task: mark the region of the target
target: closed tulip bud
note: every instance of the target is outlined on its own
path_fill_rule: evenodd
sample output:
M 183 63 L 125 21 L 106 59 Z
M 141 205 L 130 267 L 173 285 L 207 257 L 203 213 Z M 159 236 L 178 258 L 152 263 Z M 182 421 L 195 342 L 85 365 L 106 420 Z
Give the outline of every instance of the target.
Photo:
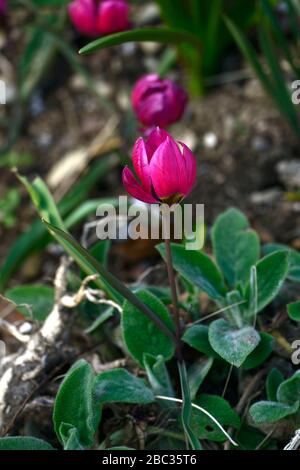
M 68 7 L 69 15 L 73 24 L 80 33 L 89 36 L 97 36 L 110 34 L 116 32 L 125 30 L 129 28 L 129 7 L 126 0 L 73 0 Z
M 167 79 L 161 79 L 157 74 L 150 74 L 141 78 L 136 84 L 132 93 L 132 105 L 138 119 L 144 126 L 151 127 L 159 127 L 164 128 L 174 123 L 180 119 L 184 112 L 187 102 L 188 97 L 185 91 L 171 80 Z
M 133 164 L 136 174 L 140 181 L 138 181 L 131 170 L 126 166 L 123 171 L 123 183 L 126 190 L 131 196 L 146 203 L 165 203 L 171 205 L 179 202 L 190 193 L 196 179 L 196 158 L 187 146 L 174 140 L 167 132 L 159 128 L 152 131 L 147 140 L 140 138 L 136 141 L 133 151 Z

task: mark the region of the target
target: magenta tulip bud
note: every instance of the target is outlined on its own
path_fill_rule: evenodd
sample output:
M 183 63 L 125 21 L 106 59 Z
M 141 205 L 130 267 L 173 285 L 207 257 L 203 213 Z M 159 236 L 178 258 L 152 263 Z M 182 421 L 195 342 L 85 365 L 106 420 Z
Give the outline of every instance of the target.
M 6 0 L 0 0 L 0 15 L 4 15 L 7 11 L 7 4 Z
M 97 36 L 110 34 L 116 32 L 125 30 L 129 28 L 129 7 L 126 0 L 73 0 L 68 7 L 69 15 L 73 24 L 80 33 L 89 36 Z
M 100 4 L 98 12 L 97 21 L 97 27 L 100 34 L 105 35 L 111 34 L 115 32 L 123 31 L 129 29 L 129 7 L 125 0 L 103 0 Z
M 69 15 L 72 22 L 76 29 L 81 33 L 87 36 L 98 36 L 97 23 L 98 0 L 75 0 L 69 4 L 68 9 Z
M 180 119 L 184 112 L 188 98 L 186 92 L 172 81 L 168 79 L 161 79 L 157 74 L 150 74 L 141 78 L 136 84 L 132 93 L 132 105 L 139 121 L 145 126 L 150 127 L 154 127 L 158 126 L 164 128 L 174 123 Z
M 190 193 L 196 179 L 196 161 L 195 157 L 188 147 L 182 143 L 177 142 L 163 129 L 157 128 L 151 132 L 146 142 L 143 138 L 139 138 L 134 145 L 133 154 L 133 165 L 140 182 L 135 177 L 132 171 L 127 167 L 124 168 L 122 176 L 125 189 L 131 196 L 146 203 L 165 203 L 171 205 L 179 202 Z

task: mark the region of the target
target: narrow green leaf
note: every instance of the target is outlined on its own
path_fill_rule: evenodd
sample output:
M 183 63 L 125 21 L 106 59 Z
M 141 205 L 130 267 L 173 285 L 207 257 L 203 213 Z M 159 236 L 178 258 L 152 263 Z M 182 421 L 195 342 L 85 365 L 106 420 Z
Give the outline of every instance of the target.
M 199 441 L 191 427 L 192 409 L 192 405 L 186 367 L 184 362 L 178 362 L 178 367 L 180 378 L 181 387 L 182 395 L 182 401 L 183 399 L 181 417 L 184 431 L 187 439 L 191 446 L 192 450 L 201 450 L 202 447 Z
M 45 224 L 50 232 L 59 242 L 63 246 L 67 252 L 78 264 L 86 273 L 87 275 L 99 273 L 103 282 L 107 287 L 108 291 L 113 293 L 118 302 L 122 303 L 122 298 L 126 299 L 147 317 L 171 340 L 175 341 L 173 334 L 163 321 L 129 289 L 92 257 L 88 251 L 84 249 L 81 245 L 77 243 L 75 239 L 68 234 L 56 227 L 44 221 Z
M 196 36 L 183 30 L 167 28 L 143 28 L 141 29 L 134 29 L 129 31 L 121 32 L 106 36 L 95 40 L 83 47 L 79 52 L 81 54 L 89 54 L 104 48 L 123 44 L 129 42 L 156 42 L 170 44 L 176 44 L 187 43 L 199 48 L 202 46 Z

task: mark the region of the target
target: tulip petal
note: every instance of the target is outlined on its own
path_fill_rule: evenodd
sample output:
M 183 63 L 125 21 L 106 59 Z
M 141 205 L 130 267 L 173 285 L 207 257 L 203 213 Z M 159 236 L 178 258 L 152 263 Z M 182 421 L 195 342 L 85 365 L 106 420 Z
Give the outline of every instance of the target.
M 149 87 L 151 91 L 153 83 L 155 85 L 159 79 L 159 75 L 152 73 L 154 74 L 150 74 L 142 76 L 136 83 L 133 89 L 132 94 L 132 104 L 133 108 L 137 111 L 140 101 L 140 100 L 144 98 L 144 94 L 149 90 Z
M 132 158 L 135 171 L 141 182 L 143 187 L 145 188 L 147 192 L 151 192 L 151 182 L 149 162 L 147 152 L 143 138 L 139 138 L 134 145 Z
M 155 192 L 159 198 L 165 198 L 177 193 L 182 194 L 182 188 L 185 187 L 185 162 L 182 154 L 176 142 L 172 138 L 168 136 L 165 141 L 161 144 L 155 152 L 150 162 L 151 178 Z
M 157 148 L 165 141 L 167 137 L 171 137 L 169 133 L 163 129 L 156 127 L 149 135 L 149 136 L 146 142 L 146 147 L 149 160 L 151 160 L 152 157 Z
M 127 167 L 126 166 L 123 170 L 122 174 L 123 184 L 127 192 L 134 198 L 146 203 L 158 203 L 159 201 L 153 197 L 151 193 L 149 193 L 138 183 L 133 174 L 131 170 Z
M 183 143 L 180 143 L 183 149 L 183 156 L 185 163 L 185 180 L 182 190 L 183 188 L 183 194 L 187 195 L 190 192 L 194 185 L 196 180 L 197 166 L 196 158 L 189 148 Z

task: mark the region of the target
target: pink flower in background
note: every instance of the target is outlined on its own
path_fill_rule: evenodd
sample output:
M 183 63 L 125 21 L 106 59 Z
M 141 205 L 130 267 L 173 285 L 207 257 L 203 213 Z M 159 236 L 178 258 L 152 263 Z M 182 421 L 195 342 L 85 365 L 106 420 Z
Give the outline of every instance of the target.
M 7 4 L 6 0 L 0 0 L 0 15 L 2 15 L 6 13 L 7 9 Z
M 129 28 L 129 6 L 125 0 L 103 0 L 100 4 L 97 19 L 97 26 L 100 33 L 104 35 L 113 33 L 123 31 Z
M 83 34 L 89 36 L 97 36 L 109 34 L 119 31 L 125 30 L 129 28 L 129 7 L 126 0 L 74 0 L 69 4 L 68 11 L 72 22 L 78 31 Z
M 161 79 L 157 74 L 149 74 L 138 80 L 132 92 L 132 105 L 139 121 L 145 126 L 150 127 L 154 127 L 158 126 L 164 128 L 174 123 L 180 119 L 184 112 L 188 98 L 185 91 L 171 80 L 167 79 Z
M 196 180 L 196 161 L 195 157 L 188 147 L 182 143 L 177 142 L 163 129 L 157 128 L 151 132 L 146 142 L 143 138 L 139 138 L 135 143 L 132 156 L 134 169 L 140 181 L 137 181 L 132 171 L 126 166 L 123 170 L 123 183 L 126 190 L 132 197 L 147 203 L 164 203 L 171 204 L 180 202 L 183 198 L 189 194 Z

